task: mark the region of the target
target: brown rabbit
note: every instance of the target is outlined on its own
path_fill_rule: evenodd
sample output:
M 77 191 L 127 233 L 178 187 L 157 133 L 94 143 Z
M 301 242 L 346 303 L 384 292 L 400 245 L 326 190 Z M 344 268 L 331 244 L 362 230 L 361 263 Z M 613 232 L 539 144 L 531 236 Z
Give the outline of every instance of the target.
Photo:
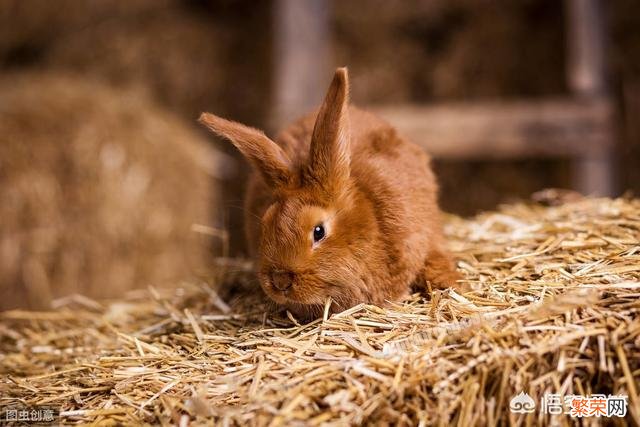
M 459 277 L 444 246 L 437 200 L 437 186 L 428 155 L 417 146 L 401 138 L 391 126 L 376 116 L 348 105 L 348 78 L 346 68 L 338 68 L 318 113 L 303 118 L 286 129 L 273 141 L 260 131 L 204 112 L 199 120 L 215 133 L 230 140 L 253 165 L 256 171 L 250 179 L 246 202 L 246 228 L 248 243 L 258 261 L 258 275 L 262 287 L 269 297 L 298 315 L 306 317 L 320 313 L 328 296 L 333 299 L 332 311 L 340 311 L 360 303 L 383 304 L 405 298 L 413 285 L 426 289 L 428 282 L 439 288 L 454 286 Z

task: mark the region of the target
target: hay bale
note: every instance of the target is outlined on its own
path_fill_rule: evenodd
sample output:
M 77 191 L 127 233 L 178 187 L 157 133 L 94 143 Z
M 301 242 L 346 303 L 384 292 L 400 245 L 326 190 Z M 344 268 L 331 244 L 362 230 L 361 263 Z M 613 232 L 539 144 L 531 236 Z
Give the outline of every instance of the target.
M 640 342 L 640 200 L 583 199 L 555 207 L 512 205 L 467 221 L 451 217 L 445 229 L 460 260 L 459 269 L 474 290 L 463 295 L 450 291 L 435 291 L 429 300 L 414 294 L 408 301 L 384 309 L 364 304 L 302 326 L 290 316 L 273 313 L 257 295 L 245 296 L 229 309 L 207 288 L 189 286 L 179 291 L 132 295 L 104 306 L 80 298 L 53 312 L 30 313 L 17 311 L 0 314 L 0 384 L 5 408 L 50 405 L 60 409 L 63 423 L 173 424 L 270 425 L 366 424 L 387 425 L 563 425 L 571 419 L 535 412 L 523 415 L 509 413 L 509 400 L 524 390 L 538 403 L 544 393 L 579 394 L 626 394 L 629 398 L 629 411 L 620 426 L 639 422 Z
M 5 77 L 0 83 L 0 258 L 0 308 L 19 307 L 44 308 L 53 297 L 78 292 L 98 297 L 115 296 L 132 287 L 175 281 L 192 273 L 192 268 L 204 268 L 209 242 L 189 230 L 193 223 L 211 224 L 218 190 L 216 174 L 224 172 L 219 163 L 224 160 L 184 123 L 160 110 L 139 94 L 119 92 L 74 76 L 23 75 Z
M 79 2 L 75 0 L 60 0 L 53 2 L 46 0 L 3 0 L 0 6 L 0 64 L 12 66 L 39 59 L 46 49 L 65 35 L 82 32 L 85 28 L 98 25 L 106 21 L 150 13 L 155 9 L 163 9 L 177 4 L 177 0 L 133 0 L 125 2 L 114 0 L 94 0 L 87 2 Z
M 45 57 L 44 64 L 53 69 L 68 70 L 92 75 L 118 87 L 132 87 L 145 88 L 151 97 L 187 119 L 197 118 L 202 111 L 224 111 L 223 98 L 219 95 L 225 93 L 227 81 L 225 71 L 228 62 L 226 46 L 231 43 L 228 32 L 205 17 L 180 8 L 161 8 L 150 13 L 126 16 L 121 19 L 113 19 L 66 35 L 53 45 Z
M 440 100 L 541 95 L 561 93 L 565 90 L 563 35 L 562 5 L 552 1 L 499 2 L 483 0 L 439 0 L 433 1 L 411 0 L 398 3 L 381 0 L 354 0 L 347 2 L 334 1 L 335 13 L 333 24 L 337 35 L 335 49 L 338 63 L 348 64 L 356 78 L 353 84 L 353 100 L 362 103 L 380 103 L 431 102 Z M 522 54 L 526 45 L 526 55 Z
M 44 69 L 86 74 L 120 88 L 130 87 L 147 90 L 149 96 L 189 119 L 197 117 L 202 110 L 221 111 L 222 101 L 219 95 L 225 90 L 224 67 L 227 60 L 226 47 L 230 41 L 226 30 L 201 13 L 176 0 L 137 0 L 124 2 L 116 0 L 102 0 L 87 2 L 64 0 L 57 2 L 38 0 L 9 0 L 0 6 L 0 66 L 13 68 L 26 65 Z

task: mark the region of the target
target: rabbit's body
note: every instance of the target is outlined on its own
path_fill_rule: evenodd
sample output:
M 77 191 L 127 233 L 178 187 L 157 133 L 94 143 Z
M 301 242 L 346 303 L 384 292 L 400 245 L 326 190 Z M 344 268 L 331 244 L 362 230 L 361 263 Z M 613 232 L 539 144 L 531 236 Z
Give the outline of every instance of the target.
M 444 248 L 437 202 L 437 186 L 428 155 L 417 146 L 401 138 L 389 124 L 374 115 L 347 105 L 346 72 L 339 70 L 319 112 L 303 118 L 280 133 L 274 142 L 255 142 L 257 131 L 245 127 L 238 134 L 239 125 L 206 114 L 202 121 L 215 131 L 231 139 L 257 167 L 250 179 L 245 205 L 247 239 L 254 256 L 259 260 L 259 276 L 262 287 L 271 298 L 299 315 L 319 314 L 328 296 L 334 301 L 333 310 L 345 309 L 362 302 L 383 305 L 388 301 L 397 301 L 408 295 L 412 284 L 424 287 L 428 281 L 438 288 L 456 285 L 457 274 Z M 242 138 L 254 141 L 243 145 L 237 142 Z M 255 159 L 260 149 L 264 155 Z

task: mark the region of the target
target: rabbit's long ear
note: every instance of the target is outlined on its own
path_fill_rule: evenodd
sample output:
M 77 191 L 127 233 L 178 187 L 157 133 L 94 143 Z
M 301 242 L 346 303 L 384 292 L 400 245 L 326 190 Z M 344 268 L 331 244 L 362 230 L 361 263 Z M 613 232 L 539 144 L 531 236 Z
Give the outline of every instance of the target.
M 348 112 L 348 76 L 346 68 L 338 68 L 336 72 L 317 116 L 311 140 L 309 163 L 309 169 L 313 177 L 330 192 L 343 188 L 350 175 L 350 142 Z
M 236 148 L 247 158 L 262 175 L 268 185 L 275 187 L 287 185 L 291 181 L 290 160 L 282 148 L 269 138 L 261 131 L 232 121 L 226 120 L 209 113 L 203 113 L 198 120 L 214 133 L 231 141 Z

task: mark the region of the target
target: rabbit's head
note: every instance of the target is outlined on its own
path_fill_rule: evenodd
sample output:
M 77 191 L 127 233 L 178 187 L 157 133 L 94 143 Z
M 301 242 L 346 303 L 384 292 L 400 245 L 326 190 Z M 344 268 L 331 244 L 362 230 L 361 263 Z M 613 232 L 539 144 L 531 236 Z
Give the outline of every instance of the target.
M 292 162 L 284 150 L 260 131 L 208 114 L 202 114 L 200 121 L 215 133 L 230 140 L 260 173 L 266 184 L 272 189 L 274 200 L 261 219 L 262 227 L 259 258 L 259 276 L 261 285 L 269 297 L 300 312 L 318 310 L 330 296 L 338 308 L 347 308 L 359 302 L 371 300 L 373 276 L 369 265 L 379 251 L 378 230 L 373 209 L 367 197 L 359 192 L 350 176 L 350 142 L 348 108 L 348 80 L 346 68 L 340 68 L 336 72 L 316 119 L 308 154 L 303 161 Z

